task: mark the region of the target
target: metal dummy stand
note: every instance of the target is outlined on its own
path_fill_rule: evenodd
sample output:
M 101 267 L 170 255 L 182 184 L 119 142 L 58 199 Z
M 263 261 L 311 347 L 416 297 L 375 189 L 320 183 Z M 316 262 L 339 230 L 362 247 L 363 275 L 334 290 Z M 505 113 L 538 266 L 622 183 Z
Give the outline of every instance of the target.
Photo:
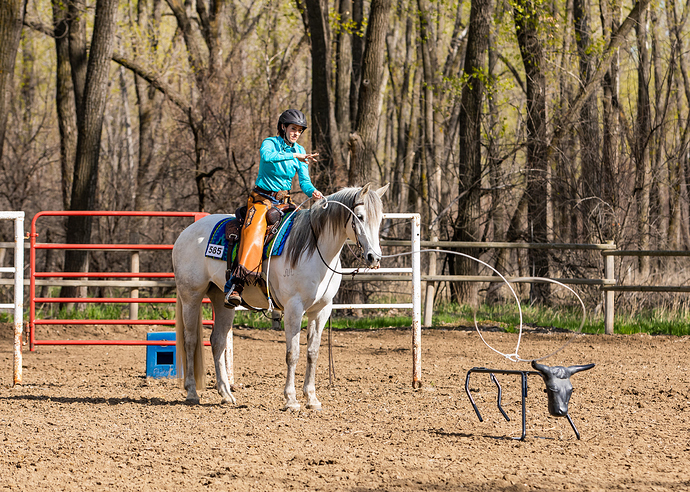
M 471 394 L 469 388 L 470 374 L 474 372 L 481 373 L 488 373 L 492 382 L 496 384 L 498 392 L 497 399 L 497 405 L 499 410 L 507 421 L 511 420 L 501 405 L 502 395 L 502 389 L 494 373 L 521 375 L 521 394 L 522 416 L 522 432 L 520 438 L 510 438 L 516 440 L 524 440 L 526 436 L 526 402 L 528 385 L 527 382 L 527 375 L 538 375 L 543 378 L 544 376 L 541 372 L 533 371 L 503 370 L 490 369 L 482 367 L 474 367 L 468 371 L 465 384 L 465 390 L 478 417 L 480 422 L 484 421 Z M 567 412 L 563 415 L 554 415 L 550 408 L 550 413 L 555 416 L 566 416 L 578 440 L 580 439 L 580 435 L 571 417 Z M 545 392 L 549 393 L 550 390 L 548 386 Z M 549 394 L 549 398 L 553 397 L 553 394 Z M 566 395 L 569 399 L 570 394 Z

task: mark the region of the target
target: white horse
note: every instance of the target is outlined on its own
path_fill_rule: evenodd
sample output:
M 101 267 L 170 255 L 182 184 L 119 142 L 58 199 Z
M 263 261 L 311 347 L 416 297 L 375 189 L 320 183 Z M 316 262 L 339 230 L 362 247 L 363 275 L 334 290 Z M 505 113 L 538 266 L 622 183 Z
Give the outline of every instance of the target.
M 315 390 L 315 374 L 322 331 L 332 311 L 332 300 L 340 285 L 340 252 L 348 238 L 359 245 L 361 257 L 369 268 L 376 268 L 380 261 L 379 230 L 382 218 L 382 197 L 389 185 L 373 191 L 367 185 L 361 188 L 346 188 L 314 204 L 311 209 L 297 212 L 282 255 L 272 257 L 268 271 L 269 294 L 275 305 L 283 311 L 286 342 L 287 377 L 284 390 L 285 410 L 299 410 L 295 387 L 295 371 L 300 349 L 299 344 L 302 316 L 307 315 L 307 365 L 303 389 L 308 409 L 321 409 Z M 214 359 L 218 391 L 224 403 L 236 403 L 228 379 L 228 369 L 232 369 L 232 325 L 236 311 L 223 306 L 223 288 L 225 281 L 226 261 L 204 256 L 213 226 L 228 215 L 210 215 L 199 220 L 185 229 L 175 243 L 172 254 L 177 290 L 176 317 L 176 348 L 188 401 L 198 403 L 197 388 L 205 388 L 205 371 L 203 367 L 201 305 L 205 295 L 212 301 L 215 319 L 210 339 Z M 266 297 L 258 287 L 246 284 L 242 298 L 251 306 L 264 309 L 269 307 Z

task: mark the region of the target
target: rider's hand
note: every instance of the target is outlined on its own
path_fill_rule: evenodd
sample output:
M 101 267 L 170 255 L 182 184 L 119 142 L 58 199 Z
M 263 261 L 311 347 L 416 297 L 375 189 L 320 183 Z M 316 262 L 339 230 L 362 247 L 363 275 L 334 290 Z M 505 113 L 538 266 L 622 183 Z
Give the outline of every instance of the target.
M 314 200 L 318 200 L 324 197 L 324 196 L 320 191 L 316 190 L 312 193 L 312 197 Z
M 319 154 L 318 153 L 306 154 L 301 154 L 297 153 L 293 155 L 297 159 L 303 162 L 305 162 L 309 164 L 317 162 Z

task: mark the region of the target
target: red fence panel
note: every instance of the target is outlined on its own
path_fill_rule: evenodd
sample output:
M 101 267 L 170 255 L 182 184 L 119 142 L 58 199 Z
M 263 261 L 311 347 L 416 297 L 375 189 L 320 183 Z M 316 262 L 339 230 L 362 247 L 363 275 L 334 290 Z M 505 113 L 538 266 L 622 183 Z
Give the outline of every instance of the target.
M 73 216 L 89 216 L 100 217 L 104 216 L 161 217 L 190 217 L 195 221 L 209 214 L 196 212 L 155 212 L 133 211 L 44 211 L 36 214 L 31 222 L 30 243 L 30 287 L 29 332 L 30 350 L 34 351 L 36 345 L 174 345 L 175 341 L 119 340 L 41 340 L 36 338 L 35 329 L 37 325 L 61 325 L 65 324 L 84 325 L 174 325 L 175 320 L 138 320 L 118 319 L 114 320 L 80 319 L 39 319 L 36 315 L 36 303 L 174 303 L 177 299 L 169 298 L 140 298 L 136 297 L 120 298 L 80 298 L 36 297 L 36 278 L 114 278 L 118 279 L 135 278 L 174 278 L 174 272 L 37 272 L 36 251 L 40 249 L 67 250 L 107 250 L 132 251 L 155 250 L 172 250 L 173 244 L 81 244 L 59 243 L 37 243 L 37 222 L 41 217 L 52 216 L 64 217 Z M 212 324 L 213 320 L 204 320 L 204 324 Z M 207 298 L 203 302 L 211 302 Z

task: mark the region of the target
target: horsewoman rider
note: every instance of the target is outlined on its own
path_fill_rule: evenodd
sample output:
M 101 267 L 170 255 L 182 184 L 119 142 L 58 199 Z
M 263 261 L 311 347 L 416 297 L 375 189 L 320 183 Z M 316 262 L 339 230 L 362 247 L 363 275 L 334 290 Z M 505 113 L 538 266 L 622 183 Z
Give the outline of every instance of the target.
M 265 232 L 267 227 L 266 212 L 275 205 L 289 202 L 289 195 L 293 177 L 297 174 L 301 191 L 315 200 L 323 198 L 323 194 L 317 190 L 310 180 L 308 164 L 316 162 L 319 153 L 306 154 L 305 149 L 296 142 L 307 127 L 306 117 L 300 110 L 289 109 L 280 115 L 277 126 L 279 135 L 267 138 L 262 143 L 260 149 L 260 164 L 255 186 L 248 199 L 248 208 L 242 228 L 238 257 L 238 264 L 225 285 L 224 305 L 229 308 L 235 308 L 243 302 L 241 296 L 245 281 L 259 277 L 263 250 Z

